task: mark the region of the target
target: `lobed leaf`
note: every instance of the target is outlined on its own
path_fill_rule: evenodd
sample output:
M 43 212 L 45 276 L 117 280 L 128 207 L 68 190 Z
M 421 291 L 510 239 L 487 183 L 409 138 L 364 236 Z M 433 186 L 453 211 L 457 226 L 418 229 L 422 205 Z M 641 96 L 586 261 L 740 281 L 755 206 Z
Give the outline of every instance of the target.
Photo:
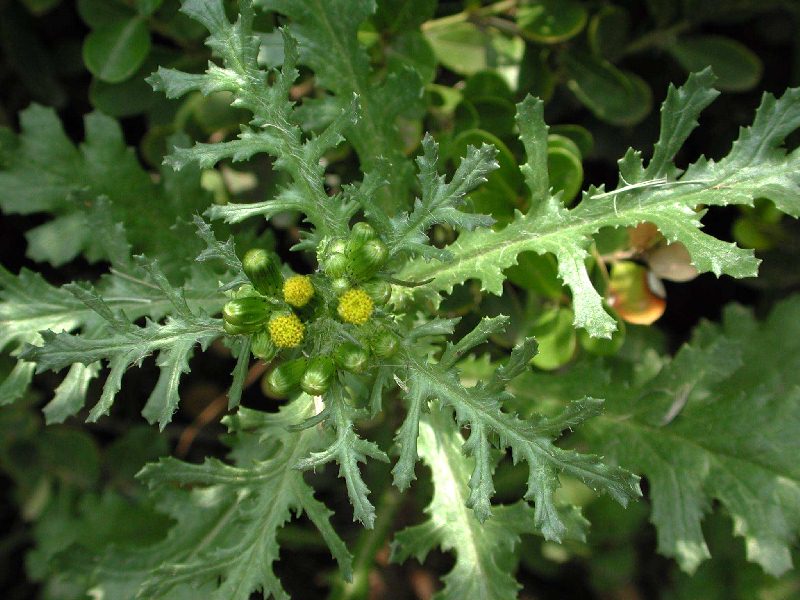
M 630 150 L 620 162 L 620 186 L 610 193 L 593 187 L 584 193 L 582 202 L 570 210 L 563 207 L 558 197 L 545 193 L 542 182 L 547 182 L 546 161 L 542 160 L 541 139 L 545 132 L 540 101 L 528 98 L 518 105 L 518 122 L 529 160 L 523 170 L 532 193 L 531 208 L 526 214 L 518 213 L 510 224 L 500 231 L 483 229 L 463 234 L 445 250 L 453 257 L 447 262 L 412 261 L 400 275 L 402 279 L 421 282 L 426 289 L 450 292 L 455 284 L 478 278 L 483 289 L 495 294 L 501 293 L 505 269 L 515 264 L 520 252 L 552 253 L 558 260 L 560 277 L 572 291 L 576 326 L 584 328 L 594 337 L 609 337 L 616 327 L 613 318 L 603 309 L 602 298 L 590 280 L 585 264 L 592 238 L 601 228 L 632 226 L 642 222 L 653 222 L 670 242 L 680 241 L 686 246 L 698 271 L 742 277 L 755 276 L 758 263 L 751 250 L 745 250 L 701 232 L 703 212 L 697 208 L 735 204 L 751 205 L 756 197 L 770 198 L 782 212 L 795 216 L 800 213 L 799 151 L 788 152 L 780 145 L 800 124 L 800 90 L 789 90 L 779 100 L 766 93 L 751 128 L 743 129 L 728 156 L 716 163 L 702 158 L 681 174 L 672 163 L 675 154 L 696 124 L 699 113 L 717 94 L 711 89 L 712 75 L 707 71 L 691 75 L 683 88 L 671 88 L 661 114 L 662 131 L 652 159 L 645 170 L 638 154 Z

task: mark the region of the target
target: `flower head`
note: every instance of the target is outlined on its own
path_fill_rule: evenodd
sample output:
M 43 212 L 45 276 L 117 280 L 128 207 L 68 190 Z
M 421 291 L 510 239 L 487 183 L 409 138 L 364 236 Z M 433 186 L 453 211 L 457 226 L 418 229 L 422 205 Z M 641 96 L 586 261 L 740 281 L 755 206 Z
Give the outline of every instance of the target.
M 343 321 L 359 325 L 364 323 L 369 319 L 372 314 L 374 306 L 373 301 L 367 293 L 361 289 L 349 289 L 339 299 L 337 312 Z
M 284 313 L 273 317 L 269 322 L 267 326 L 270 336 L 274 344 L 279 348 L 291 348 L 299 346 L 304 337 L 305 327 L 298 317 L 293 313 Z
M 311 280 L 308 276 L 300 275 L 296 275 L 289 278 L 284 282 L 283 289 L 283 295 L 286 302 L 291 305 L 299 308 L 304 306 L 310 301 L 314 294 L 314 289 Z

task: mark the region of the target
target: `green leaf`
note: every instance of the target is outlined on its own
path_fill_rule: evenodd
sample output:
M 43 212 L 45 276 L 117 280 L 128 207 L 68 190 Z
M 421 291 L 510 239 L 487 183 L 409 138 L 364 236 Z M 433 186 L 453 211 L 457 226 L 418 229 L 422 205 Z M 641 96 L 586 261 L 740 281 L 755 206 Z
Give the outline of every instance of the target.
M 317 85 L 331 91 L 338 98 L 340 106 L 346 106 L 354 95 L 360 100 L 360 118 L 350 123 L 343 131 L 344 136 L 352 143 L 359 157 L 363 171 L 382 170 L 385 161 L 392 165 L 392 175 L 385 188 L 380 191 L 380 208 L 392 215 L 399 206 L 404 206 L 413 182 L 413 167 L 404 152 L 404 147 L 396 123 L 398 117 L 420 101 L 422 94 L 422 80 L 415 70 L 407 67 L 403 61 L 391 62 L 389 72 L 378 82 L 371 71 L 367 53 L 358 40 L 359 27 L 376 9 L 374 0 L 311 0 L 304 2 L 289 0 L 255 0 L 257 6 L 289 16 L 289 31 L 300 43 L 300 62 L 314 70 Z M 394 27 L 400 27 L 404 20 L 407 27 L 414 27 L 414 20 L 403 16 L 411 10 L 415 18 L 431 10 L 429 6 L 415 2 L 393 7 L 393 15 L 403 20 L 394 22 Z
M 56 370 L 79 363 L 89 367 L 102 360 L 108 361 L 111 369 L 98 402 L 89 414 L 89 421 L 95 421 L 108 413 L 121 384 L 123 374 L 131 364 L 139 364 L 149 353 L 160 352 L 157 362 L 162 372 L 142 414 L 151 422 L 158 421 L 163 430 L 178 404 L 178 384 L 181 374 L 188 371 L 188 360 L 196 343 L 204 347 L 223 334 L 218 320 L 193 312 L 186 300 L 184 292 L 172 287 L 155 263 L 142 263 L 149 279 L 144 284 L 157 290 L 161 297 L 161 309 L 171 313 L 163 325 L 148 319 L 142 328 L 134 324 L 131 315 L 115 311 L 118 304 L 106 302 L 94 289 L 76 284 L 69 284 L 61 288 L 75 297 L 65 308 L 63 321 L 55 321 L 51 304 L 42 305 L 48 311 L 40 321 L 41 334 L 31 330 L 31 323 L 22 319 L 23 311 L 13 309 L 18 296 L 11 296 L 9 321 L 19 328 L 19 333 L 8 339 L 20 338 L 28 343 L 20 354 L 22 360 L 36 363 L 37 371 Z M 133 314 L 157 314 L 158 308 L 149 305 L 143 311 L 136 298 L 126 298 L 123 303 L 134 303 Z M 55 292 L 40 280 L 34 283 L 62 305 L 67 303 L 61 291 Z M 70 412 L 78 405 L 77 390 L 72 389 L 70 401 L 57 398 L 56 407 L 66 403 Z M 88 330 L 82 334 L 52 331 L 54 324 L 56 330 L 71 330 L 82 325 Z M 34 318 L 40 304 L 25 307 Z M 85 397 L 86 382 L 79 380 L 78 384 Z M 52 409 L 59 418 L 65 414 L 62 409 Z M 9 281 L 12 293 L 18 289 L 16 282 Z M 222 303 L 218 299 L 214 302 L 217 306 Z
M 578 34 L 586 24 L 588 16 L 586 8 L 579 2 L 572 0 L 536 0 L 519 8 L 516 15 L 517 22 L 524 37 L 538 43 L 550 44 L 564 41 Z
M 484 143 L 480 148 L 469 146 L 465 155 L 449 182 L 438 171 L 438 146 L 431 136 L 423 138 L 423 153 L 417 160 L 421 193 L 411 212 L 399 215 L 389 220 L 378 211 L 371 209 L 367 213 L 373 220 L 386 241 L 392 256 L 412 254 L 418 254 L 428 257 L 441 257 L 443 253 L 430 245 L 426 233 L 435 224 L 446 224 L 458 230 L 471 230 L 477 227 L 491 225 L 491 217 L 466 213 L 457 209 L 463 204 L 465 194 L 484 182 L 488 174 L 499 166 L 495 159 L 497 152 L 493 146 Z
M 754 88 L 762 77 L 763 65 L 759 57 L 738 41 L 722 36 L 709 35 L 702 36 L 679 37 L 667 48 L 684 69 L 691 72 L 711 67 L 717 78 L 717 84 L 720 89 L 726 91 L 744 91 Z
M 92 31 L 84 41 L 83 52 L 84 62 L 91 73 L 102 80 L 111 83 L 117 83 L 127 79 L 136 72 L 147 56 L 151 46 L 150 35 L 145 21 L 140 18 L 134 18 L 128 20 L 101 27 Z
M 431 470 L 434 489 L 433 499 L 425 511 L 429 518 L 423 523 L 406 528 L 397 534 L 392 544 L 391 561 L 402 562 L 412 555 L 422 563 L 427 554 L 437 546 L 456 553 L 455 567 L 442 578 L 446 586 L 434 597 L 441 600 L 454 600 L 467 598 L 479 600 L 504 600 L 516 597 L 519 585 L 507 566 L 516 560 L 514 551 L 522 533 L 535 533 L 533 509 L 524 502 L 494 507 L 494 517 L 482 524 L 465 505 L 470 491 L 466 483 L 473 468 L 473 460 L 464 456 L 461 450 L 464 441 L 449 414 L 438 406 L 433 406 L 430 415 L 425 415 L 420 423 L 419 445 L 421 456 Z M 569 538 L 583 540 L 586 523 L 577 511 L 573 512 L 565 507 L 563 512 L 571 518 Z
M 759 263 L 751 253 L 700 231 L 702 212 L 696 212 L 697 206 L 752 205 L 754 198 L 769 197 L 782 212 L 795 216 L 800 214 L 798 169 L 800 156 L 797 151 L 787 154 L 782 145 L 786 136 L 800 125 L 800 90 L 789 90 L 780 100 L 765 94 L 752 126 L 743 130 L 727 156 L 715 163 L 702 158 L 688 167 L 683 175 L 671 164 L 675 153 L 695 126 L 700 110 L 714 98 L 709 71 L 691 76 L 684 87 L 670 90 L 662 112 L 662 130 L 653 159 L 645 170 L 638 153 L 630 150 L 620 162 L 620 186 L 610 193 L 591 187 L 577 206 L 569 211 L 542 189 L 547 186 L 542 157 L 544 127 L 536 101 L 528 98 L 519 107 L 522 138 L 528 153 L 528 164 L 522 167 L 532 191 L 532 209 L 526 214 L 520 214 L 502 231 L 481 230 L 465 233 L 445 249 L 453 258 L 446 262 L 412 261 L 399 275 L 403 280 L 422 282 L 425 289 L 449 292 L 455 285 L 472 278 L 480 280 L 483 289 L 498 295 L 502 291 L 503 270 L 516 263 L 516 255 L 524 251 L 551 252 L 558 260 L 560 277 L 572 291 L 575 326 L 584 328 L 594 337 L 609 337 L 616 327 L 614 319 L 603 310 L 602 299 L 591 282 L 584 264 L 592 235 L 604 227 L 632 226 L 642 222 L 653 222 L 670 242 L 679 241 L 685 245 L 697 270 L 740 277 L 754 277 Z
M 631 23 L 630 15 L 626 9 L 613 5 L 605 5 L 590 20 L 587 30 L 587 36 L 589 44 L 593 53 L 612 61 L 616 59 L 624 52 L 629 40 L 629 31 Z
M 639 122 L 649 114 L 652 103 L 652 94 L 646 82 L 635 74 L 618 69 L 608 61 L 581 51 L 571 50 L 562 55 L 568 79 L 567 86 L 586 107 L 598 118 L 616 125 L 633 125 Z
M 690 343 L 682 347 L 673 359 L 660 359 L 645 370 L 637 352 L 636 371 L 615 370 L 618 376 L 610 378 L 610 368 L 618 363 L 590 361 L 560 375 L 527 376 L 518 383 L 528 389 L 536 389 L 563 402 L 588 393 L 605 396 L 605 413 L 579 429 L 582 442 L 624 467 L 642 473 L 648 479 L 652 506 L 651 519 L 658 531 L 658 551 L 676 559 L 684 570 L 692 572 L 710 556 L 703 534 L 702 522 L 716 500 L 733 519 L 735 534 L 744 538 L 747 557 L 775 576 L 792 569 L 791 552 L 800 530 L 800 470 L 794 458 L 800 450 L 800 410 L 800 334 L 800 299 L 796 296 L 778 304 L 765 322 L 759 324 L 747 310 L 736 305 L 726 308 L 722 325 L 701 324 Z
M 173 227 L 179 217 L 184 218 L 209 204 L 208 194 L 200 188 L 199 170 L 190 169 L 178 176 L 166 169 L 157 184 L 139 163 L 134 150 L 125 146 L 121 128 L 115 120 L 95 111 L 84 118 L 85 142 L 78 147 L 72 144 L 53 110 L 35 105 L 20 113 L 21 131 L 18 150 L 10 155 L 10 163 L 0 173 L 0 186 L 6 191 L 0 199 L 0 207 L 5 213 L 28 214 L 47 212 L 55 219 L 28 232 L 30 256 L 60 265 L 73 259 L 80 250 L 91 260 L 107 257 L 90 225 L 91 215 L 99 210 L 109 212 L 111 223 L 124 223 L 134 250 L 158 258 L 170 276 L 183 275 L 186 267 L 185 256 L 197 254 L 197 240 L 182 227 Z
M 345 404 L 344 391 L 336 382 L 325 395 L 330 406 L 332 425 L 335 431 L 335 437 L 329 446 L 319 451 L 311 453 L 295 463 L 295 468 L 303 470 L 314 468 L 334 461 L 339 464 L 339 473 L 346 483 L 349 498 L 354 510 L 354 520 L 358 520 L 368 529 L 374 528 L 375 510 L 368 498 L 369 490 L 361 476 L 358 462 L 365 462 L 368 457 L 385 462 L 389 460 L 385 454 L 375 443 L 359 438 L 354 429 L 353 417 L 354 413 L 352 408 Z
M 262 592 L 265 598 L 289 599 L 272 567 L 279 557 L 278 530 L 295 515 L 305 513 L 330 549 L 346 579 L 350 580 L 352 557 L 330 523 L 331 511 L 316 498 L 300 472 L 292 467 L 301 457 L 318 448 L 321 438 L 315 429 L 292 433 L 286 427 L 313 415 L 313 401 L 307 396 L 302 396 L 275 414 L 243 409 L 226 421 L 232 434 L 234 465 L 208 458 L 203 464 L 188 464 L 169 457 L 147 466 L 138 474 L 151 488 L 160 509 L 175 520 L 165 539 L 154 544 L 112 548 L 98 547 L 93 555 L 85 557 L 96 564 L 89 573 L 87 587 L 110 598 L 188 599 L 200 595 L 211 600 L 248 600 L 254 592 Z
M 572 325 L 574 318 L 571 310 L 567 308 L 554 308 L 543 311 L 539 317 L 533 322 L 528 333 L 536 339 L 539 345 L 538 352 L 531 362 L 537 367 L 548 370 L 559 368 L 571 360 L 576 348 L 576 332 Z
M 471 75 L 487 69 L 486 48 L 492 43 L 489 34 L 477 28 L 473 23 L 461 22 L 442 27 L 425 29 L 425 35 L 432 47 L 439 62 L 450 70 L 463 75 Z
M 261 202 L 211 206 L 207 213 L 212 219 L 221 218 L 231 224 L 256 216 L 267 218 L 284 211 L 305 213 L 307 219 L 319 232 L 306 242 L 310 245 L 326 234 L 345 235 L 346 225 L 357 206 L 342 201 L 341 195 L 331 199 L 326 193 L 320 160 L 325 152 L 342 142 L 342 132 L 356 119 L 358 102 L 354 97 L 348 98 L 349 106 L 339 110 L 335 119 L 318 135 L 304 142 L 299 126 L 293 123 L 289 98 L 290 89 L 298 74 L 296 67 L 298 56 L 297 43 L 284 32 L 285 58 L 283 66 L 272 85 L 268 85 L 268 73 L 260 68 L 258 61 L 259 39 L 252 31 L 253 9 L 249 0 L 242 3 L 240 16 L 236 23 L 229 23 L 221 0 L 187 0 L 182 6 L 182 11 L 204 25 L 211 33 L 206 43 L 222 58 L 223 67 L 212 63 L 205 74 L 189 74 L 162 67 L 148 79 L 154 89 L 162 91 L 170 98 L 176 98 L 196 89 L 205 95 L 221 91 L 231 92 L 234 105 L 254 113 L 251 125 L 243 128 L 236 140 L 211 144 L 199 143 L 191 148 L 176 148 L 167 161 L 176 171 L 193 164 L 205 169 L 224 159 L 245 160 L 261 152 L 277 157 L 273 168 L 287 172 L 292 178 L 291 184 L 281 189 L 276 198 Z
M 597 457 L 560 449 L 552 443 L 565 430 L 598 413 L 600 402 L 590 399 L 574 405 L 553 419 L 539 416 L 523 421 L 515 414 L 502 411 L 502 403 L 509 398 L 504 391 L 506 383 L 525 370 L 536 349 L 535 341 L 527 340 L 514 349 L 507 363 L 496 371 L 493 377 L 470 388 L 463 387 L 453 371 L 453 364 L 469 349 L 483 342 L 494 332 L 502 329 L 507 319 L 503 317 L 485 320 L 457 344 L 449 346 L 438 364 L 428 364 L 419 359 L 414 351 L 407 353 L 408 381 L 403 385 L 411 408 L 398 436 L 401 459 L 395 469 L 395 477 L 400 486 L 411 480 L 410 472 L 416 459 L 416 441 L 413 421 L 420 418 L 420 410 L 414 407 L 434 398 L 454 409 L 458 425 L 469 428 L 470 435 L 463 445 L 463 452 L 474 459 L 474 467 L 469 482 L 467 504 L 481 523 L 493 514 L 491 499 L 494 493 L 493 474 L 494 469 L 493 442 L 503 450 L 510 448 L 515 462 L 522 460 L 528 462 L 529 474 L 525 499 L 535 501 L 534 526 L 545 538 L 560 541 L 568 535 L 569 525 L 553 497 L 559 482 L 558 475 L 563 472 L 579 478 L 594 490 L 606 492 L 623 505 L 640 494 L 637 477 L 624 470 L 604 464 Z
M 583 180 L 583 169 L 580 156 L 561 145 L 552 144 L 552 139 L 548 149 L 548 170 L 551 184 L 555 192 L 561 192 L 564 202 L 568 204 L 575 198 L 580 190 Z
M 77 10 L 82 20 L 91 28 L 96 29 L 113 25 L 129 19 L 135 16 L 133 10 L 122 2 L 115 0 L 77 0 Z

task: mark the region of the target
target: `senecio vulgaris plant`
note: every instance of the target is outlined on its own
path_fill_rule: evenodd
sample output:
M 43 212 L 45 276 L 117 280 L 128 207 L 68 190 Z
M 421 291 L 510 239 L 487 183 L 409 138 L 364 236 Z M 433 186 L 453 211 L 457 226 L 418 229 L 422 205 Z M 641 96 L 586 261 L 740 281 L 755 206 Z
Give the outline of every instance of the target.
M 303 215 L 302 237 L 292 250 L 314 254 L 316 270 L 296 274 L 263 247 L 237 254 L 234 237 L 220 242 L 206 218 L 193 217 L 201 248 L 194 264 L 181 265 L 180 229 L 168 244 L 151 249 L 161 260 L 131 256 L 130 243 L 146 227 L 117 208 L 102 173 L 86 170 L 100 190 L 87 212 L 98 238 L 84 242 L 111 262 L 113 270 L 96 285 L 73 283 L 56 289 L 31 272 L 2 273 L 4 329 L 0 345 L 16 344 L 17 366 L 3 386 L 9 397 L 22 395 L 35 371 L 70 369 L 64 383 L 44 412 L 50 422 L 60 422 L 83 408 L 89 383 L 105 364 L 110 369 L 89 421 L 108 415 L 127 369 L 155 352 L 160 375 L 142 414 L 164 429 L 179 404 L 178 384 L 194 352 L 221 338 L 237 359 L 229 392 L 231 460 L 192 464 L 164 457 L 138 474 L 173 523 L 162 540 L 143 547 L 115 546 L 93 554 L 63 553 L 57 568 L 72 584 L 101 598 L 213 598 L 288 597 L 272 567 L 279 555 L 278 531 L 293 515 L 305 514 L 321 534 L 346 582 L 354 579 L 353 557 L 330 521 L 331 512 L 315 495 L 303 473 L 335 462 L 357 521 L 369 530 L 379 518 L 361 471 L 367 462 L 389 462 L 394 486 L 403 492 L 413 485 L 420 456 L 430 469 L 434 493 L 425 520 L 395 534 L 391 560 L 422 559 L 435 547 L 455 552 L 455 566 L 445 577 L 441 598 L 512 599 L 519 589 L 511 567 L 521 534 L 536 534 L 555 542 L 584 539 L 588 521 L 558 493 L 563 478 L 572 478 L 624 505 L 641 497 L 639 473 L 648 476 L 660 551 L 691 571 L 709 555 L 700 525 L 711 499 L 719 500 L 734 517 L 751 559 L 773 574 L 789 570 L 800 517 L 800 476 L 788 460 L 797 447 L 768 416 L 778 413 L 797 423 L 796 393 L 741 385 L 750 353 L 775 347 L 769 325 L 762 329 L 747 315 L 730 315 L 724 327 L 708 327 L 671 362 L 612 387 L 604 363 L 594 362 L 583 371 L 587 394 L 569 397 L 576 374 L 553 376 L 567 398 L 560 410 L 540 414 L 515 399 L 527 384 L 532 395 L 545 380 L 529 371 L 538 343 L 526 338 L 469 385 L 461 380 L 471 353 L 508 326 L 507 316 L 484 317 L 473 329 L 456 336 L 457 319 L 437 317 L 437 308 L 454 286 L 475 279 L 488 294 L 500 294 L 506 271 L 523 251 L 554 255 L 571 301 L 575 326 L 596 339 L 610 339 L 618 327 L 587 269 L 593 237 L 602 229 L 653 223 L 668 241 L 685 246 L 697 271 L 751 277 L 759 264 L 751 252 L 702 232 L 700 220 L 707 208 L 770 199 L 784 214 L 800 215 L 800 155 L 781 146 L 800 123 L 800 90 L 791 90 L 778 99 L 766 94 L 753 120 L 721 161 L 699 160 L 680 171 L 672 161 L 716 94 L 710 70 L 692 74 L 683 86 L 670 88 L 661 113 L 661 134 L 648 162 L 632 149 L 619 162 L 619 184 L 613 191 L 591 186 L 571 210 L 549 183 L 543 103 L 530 96 L 517 105 L 516 123 L 527 160 L 521 168 L 527 189 L 524 207 L 502 228 L 486 215 L 465 211 L 465 200 L 498 166 L 494 146 L 469 147 L 451 177 L 440 174 L 437 141 L 426 135 L 415 168 L 396 149 L 393 126 L 375 118 L 379 88 L 347 89 L 325 69 L 342 57 L 326 54 L 330 38 L 356 32 L 362 3 L 340 1 L 338 30 L 322 27 L 335 7 L 266 0 L 255 4 L 290 16 L 291 28 L 282 30 L 284 54 L 281 68 L 269 71 L 260 67 L 252 1 L 241 0 L 236 21 L 227 17 L 221 0 L 184 0 L 183 11 L 207 28 L 215 60 L 202 75 L 161 68 L 149 80 L 154 88 L 174 99 L 193 91 L 226 93 L 253 117 L 235 140 L 187 146 L 177 140 L 160 184 L 141 182 L 142 195 L 179 198 L 195 184 L 179 175 L 266 153 L 287 178 L 274 197 L 260 202 L 213 204 L 203 214 L 222 226 L 291 212 Z M 316 134 L 303 132 L 290 94 L 301 56 L 338 100 L 336 112 Z M 346 139 L 353 143 L 364 167 L 363 179 L 330 196 L 326 189 L 323 155 Z M 246 374 L 255 359 L 272 363 L 266 386 L 287 401 L 276 414 L 239 407 Z M 523 497 L 510 504 L 495 502 L 494 469 L 505 454 L 528 470 Z M 387 403 L 402 405 L 403 418 L 390 449 L 359 435 L 358 424 L 388 411 Z M 98 115 L 87 126 L 86 160 L 113 140 L 113 126 Z M 23 117 L 22 156 L 34 146 L 36 125 L 50 126 L 39 108 Z M 451 227 L 459 236 L 445 248 L 432 245 L 429 233 L 437 224 Z M 8 189 L 31 182 L 24 166 L 10 167 L 0 180 Z M 572 429 L 586 433 L 580 450 L 556 443 Z M 367 82 L 363 57 L 353 49 L 353 82 Z M 686 403 L 684 420 L 673 426 L 676 394 Z M 795 302 L 779 309 L 796 316 Z M 380 151 L 370 153 L 370 134 Z M 408 86 L 397 78 L 386 84 Z

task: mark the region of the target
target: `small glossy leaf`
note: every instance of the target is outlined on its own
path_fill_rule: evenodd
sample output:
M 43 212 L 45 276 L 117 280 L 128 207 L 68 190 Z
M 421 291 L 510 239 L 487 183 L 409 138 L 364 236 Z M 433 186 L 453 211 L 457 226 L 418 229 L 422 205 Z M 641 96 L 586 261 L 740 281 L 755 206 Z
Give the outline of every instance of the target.
M 136 15 L 131 8 L 119 0 L 77 0 L 77 10 L 82 20 L 90 27 L 94 29 L 113 25 L 129 19 Z
M 472 24 L 464 22 L 447 27 L 442 27 L 426 30 L 425 34 L 439 62 L 446 67 L 454 72 L 466 75 L 470 75 L 485 69 L 488 65 L 486 59 L 486 48 L 490 43 L 490 36 Z
M 93 79 L 89 89 L 89 98 L 93 107 L 110 116 L 119 118 L 143 113 L 153 106 L 157 98 L 143 77 L 134 77 L 118 83 L 107 83 L 99 79 Z
M 628 41 L 628 34 L 630 26 L 630 17 L 628 11 L 621 7 L 614 5 L 607 5 L 600 9 L 591 19 L 587 28 L 587 36 L 590 48 L 594 54 L 613 61 L 623 52 Z
M 594 139 L 592 133 L 588 130 L 580 125 L 568 124 L 552 125 L 549 129 L 550 134 L 562 136 L 570 139 L 577 147 L 582 158 L 586 158 L 591 153 L 594 146 Z
M 520 7 L 517 13 L 517 22 L 524 37 L 536 42 L 550 44 L 566 40 L 578 34 L 586 24 L 587 18 L 587 11 L 581 3 L 573 0 L 538 0 Z
M 568 137 L 558 134 L 550 133 L 547 139 L 548 149 L 556 149 L 554 148 L 562 149 L 569 153 L 573 154 L 576 158 L 580 159 L 582 157 L 581 152 L 577 145 Z
M 503 138 L 511 134 L 515 124 L 516 107 L 511 101 L 498 97 L 484 97 L 486 98 L 473 99 L 472 103 L 478 114 L 480 128 L 497 136 Z
M 493 31 L 482 30 L 468 21 L 459 23 L 425 29 L 424 34 L 433 49 L 437 59 L 443 66 L 461 75 L 470 75 L 486 69 L 518 64 L 525 46 L 520 38 L 507 38 Z
M 616 317 L 616 322 L 617 328 L 610 339 L 600 338 L 593 338 L 583 329 L 578 330 L 578 340 L 580 344 L 588 353 L 599 356 L 610 356 L 616 354 L 625 341 L 626 333 L 626 328 L 625 321 L 620 318 L 612 311 L 610 311 L 612 315 Z
M 163 2 L 163 0 L 136 0 L 136 7 L 138 12 L 141 16 L 146 17 L 152 15 L 155 11 L 159 9 Z
M 479 125 L 479 116 L 477 110 L 471 102 L 467 100 L 463 100 L 456 105 L 453 114 L 453 129 L 455 136 L 464 131 L 477 129 Z
M 562 201 L 568 205 L 574 200 L 580 190 L 583 179 L 583 167 L 579 156 L 563 146 L 549 144 L 547 153 L 548 171 L 552 188 L 555 192 L 562 191 Z
M 579 51 L 571 51 L 564 54 L 563 59 L 568 78 L 567 85 L 583 104 L 599 118 L 615 125 L 632 125 L 637 123 L 650 113 L 652 101 L 652 94 L 647 84 L 638 75 L 620 70 L 607 61 Z
M 462 93 L 464 97 L 473 101 L 489 97 L 498 98 L 502 98 L 511 101 L 513 100 L 513 94 L 506 80 L 496 72 L 489 70 L 485 70 L 474 74 L 466 80 Z
M 135 73 L 148 55 L 151 46 L 150 35 L 146 24 L 141 18 L 134 18 L 129 20 L 98 28 L 88 35 L 84 43 L 83 52 L 84 61 L 88 69 L 98 78 L 109 83 L 117 83 L 126 79 Z
M 541 255 L 534 252 L 523 252 L 517 258 L 517 264 L 507 269 L 506 276 L 512 283 L 524 289 L 555 300 L 565 297 L 565 291 L 558 276 L 558 266 L 555 257 L 551 254 L 545 254 Z
M 519 67 L 518 84 L 518 91 L 522 94 L 530 94 L 541 99 L 546 102 L 552 97 L 557 81 L 556 75 L 549 66 L 548 61 L 550 50 L 534 44 L 527 44 Z
M 562 366 L 571 360 L 576 348 L 577 339 L 575 330 L 573 326 L 574 315 L 569 308 L 554 308 L 546 311 L 534 322 L 528 333 L 535 338 L 538 344 L 538 352 L 530 362 L 541 369 L 552 370 Z
M 745 91 L 753 88 L 760 80 L 764 66 L 759 57 L 738 41 L 723 36 L 709 35 L 678 38 L 669 48 L 670 52 L 680 64 L 689 72 L 699 71 L 710 66 L 717 77 L 716 85 L 722 90 L 733 91 Z

